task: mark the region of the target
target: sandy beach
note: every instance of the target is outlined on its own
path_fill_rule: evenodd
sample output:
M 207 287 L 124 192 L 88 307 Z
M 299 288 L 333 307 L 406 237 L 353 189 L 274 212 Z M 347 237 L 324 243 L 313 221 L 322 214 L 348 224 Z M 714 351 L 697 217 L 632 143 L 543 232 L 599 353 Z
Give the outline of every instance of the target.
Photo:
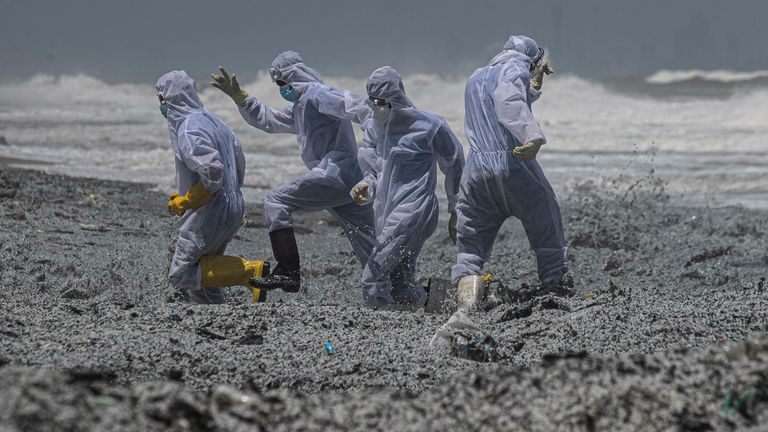
M 767 332 L 768 212 L 734 207 L 689 209 L 671 204 L 659 179 L 641 178 L 633 188 L 581 187 L 560 197 L 577 295 L 571 298 L 544 297 L 476 313 L 471 317 L 498 340 L 498 360 L 490 365 L 460 359 L 428 347 L 430 338 L 449 315 L 374 311 L 362 307 L 358 266 L 339 226 L 325 213 L 302 215 L 297 220 L 306 291 L 296 295 L 271 292 L 267 303 L 253 304 L 245 288 L 227 289 L 228 304 L 216 308 L 183 303 L 167 284 L 166 271 L 178 221 L 164 210 L 166 197 L 147 185 L 57 176 L 5 168 L 0 171 L 0 383 L 0 425 L 3 430 L 536 430 L 760 430 L 768 420 L 768 340 L 757 337 L 744 349 L 738 344 L 751 332 Z M 519 223 L 511 220 L 502 229 L 488 270 L 507 287 L 536 282 L 532 256 Z M 229 254 L 270 259 L 261 203 L 248 203 L 246 224 L 228 250 Z M 440 228 L 427 243 L 419 261 L 421 278 L 446 277 L 456 255 L 441 219 Z M 324 349 L 325 341 L 334 345 L 333 356 Z

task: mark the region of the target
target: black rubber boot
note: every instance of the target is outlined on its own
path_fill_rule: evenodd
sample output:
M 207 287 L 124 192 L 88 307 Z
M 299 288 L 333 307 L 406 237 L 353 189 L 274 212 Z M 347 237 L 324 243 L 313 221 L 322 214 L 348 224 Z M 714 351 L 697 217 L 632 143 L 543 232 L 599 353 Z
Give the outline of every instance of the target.
M 270 238 L 274 257 L 277 262 L 277 264 L 272 272 L 264 277 L 260 278 L 251 279 L 250 284 L 255 287 L 266 290 L 271 290 L 280 289 L 286 292 L 297 293 L 300 289 L 300 261 L 298 249 L 293 228 L 286 228 L 270 232 Z

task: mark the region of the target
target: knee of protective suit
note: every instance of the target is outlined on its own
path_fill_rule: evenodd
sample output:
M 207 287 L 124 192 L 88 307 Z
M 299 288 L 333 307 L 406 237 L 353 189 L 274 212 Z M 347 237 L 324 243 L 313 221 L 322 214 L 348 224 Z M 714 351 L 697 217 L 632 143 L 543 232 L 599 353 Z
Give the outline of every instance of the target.
M 265 218 L 266 224 L 270 232 L 282 229 L 293 227 L 291 213 L 287 207 L 274 201 L 269 201 L 269 195 L 265 201 Z
M 190 268 L 180 267 L 174 267 L 173 264 L 168 276 L 170 282 L 173 287 L 179 290 L 188 290 L 200 288 L 200 269 L 198 264 Z

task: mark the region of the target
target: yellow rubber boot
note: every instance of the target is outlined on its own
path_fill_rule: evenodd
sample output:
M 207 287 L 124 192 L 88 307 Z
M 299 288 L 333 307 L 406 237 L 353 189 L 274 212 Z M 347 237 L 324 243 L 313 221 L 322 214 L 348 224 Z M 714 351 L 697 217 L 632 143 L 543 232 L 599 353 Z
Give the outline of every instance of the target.
M 262 302 L 266 301 L 266 292 L 257 288 L 252 287 L 249 282 L 251 278 L 259 278 L 263 276 L 265 262 L 260 260 L 247 260 L 239 257 L 211 255 L 200 258 L 201 278 L 201 284 L 202 288 L 207 288 L 237 286 L 242 286 L 251 288 L 254 302 Z

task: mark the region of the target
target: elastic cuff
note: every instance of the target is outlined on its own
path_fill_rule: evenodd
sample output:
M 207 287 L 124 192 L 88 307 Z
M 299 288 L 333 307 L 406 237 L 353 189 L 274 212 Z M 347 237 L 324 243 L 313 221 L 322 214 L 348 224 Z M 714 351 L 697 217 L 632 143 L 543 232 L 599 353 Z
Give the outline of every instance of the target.
M 249 96 L 247 92 L 245 90 L 241 90 L 239 94 L 232 96 L 233 101 L 239 106 L 242 106 L 246 100 Z

